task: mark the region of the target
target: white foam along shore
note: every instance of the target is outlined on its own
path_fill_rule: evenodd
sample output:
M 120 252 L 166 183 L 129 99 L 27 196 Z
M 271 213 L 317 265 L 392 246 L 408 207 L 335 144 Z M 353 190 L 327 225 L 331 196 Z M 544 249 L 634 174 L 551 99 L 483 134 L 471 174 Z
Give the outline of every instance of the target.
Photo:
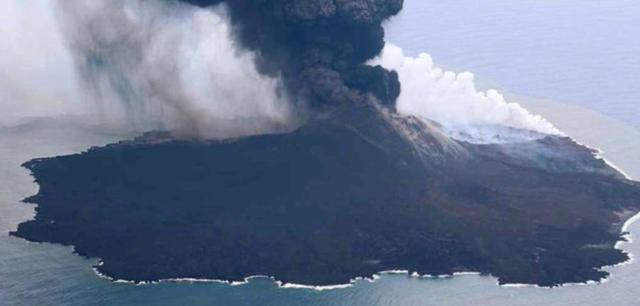
M 176 278 L 164 279 L 156 281 L 146 281 L 138 282 L 127 280 L 112 278 L 98 271 L 97 266 L 103 265 L 101 261 L 97 265 L 93 267 L 93 271 L 101 278 L 117 284 L 127 284 L 139 286 L 150 285 L 155 285 L 165 283 L 217 283 L 232 286 L 248 285 L 251 280 L 260 279 L 264 279 L 272 281 L 278 288 L 287 289 L 302 289 L 319 291 L 350 288 L 361 281 L 366 281 L 372 283 L 376 281 L 385 275 L 405 275 L 408 277 L 420 279 L 444 279 L 462 276 L 482 276 L 482 273 L 469 271 L 455 272 L 451 274 L 433 275 L 427 274 L 421 275 L 416 272 L 411 273 L 407 270 L 386 270 L 373 274 L 371 278 L 365 277 L 357 277 L 344 284 L 326 285 L 319 286 L 290 283 L 285 283 L 272 276 L 260 275 L 254 275 L 245 277 L 243 281 L 232 281 L 216 279 L 194 278 Z M 607 282 L 609 278 L 604 278 L 598 281 L 591 280 L 583 283 L 566 283 L 553 287 L 544 287 L 534 284 L 511 283 L 501 284 L 496 280 L 497 285 L 504 288 L 518 288 L 533 287 L 543 289 L 551 289 L 560 287 L 592 285 Z M 496 278 L 491 275 L 485 275 L 488 277 Z
M 628 255 L 629 259 L 620 263 L 612 265 L 604 266 L 599 269 L 603 270 L 608 269 L 615 267 L 631 264 L 635 261 L 633 253 L 626 251 L 622 248 L 624 244 L 632 243 L 631 233 L 627 229 L 634 223 L 640 219 L 640 213 L 636 213 L 630 218 L 626 220 L 621 228 L 622 237 L 624 240 L 617 241 L 614 247 L 618 249 L 622 250 Z M 580 286 L 589 285 L 599 284 L 608 282 L 612 275 L 611 273 L 608 277 L 603 278 L 598 281 L 593 281 L 593 280 L 581 283 L 565 283 L 556 287 Z M 524 284 L 514 283 L 512 284 L 502 284 L 501 287 L 514 288 L 532 287 L 548 289 L 554 289 L 549 287 L 541 287 L 537 285 L 529 284 Z
M 129 280 L 117 279 L 104 274 L 96 268 L 104 264 L 100 259 L 97 264 L 92 269 L 97 276 L 114 283 L 136 285 L 136 286 L 151 285 L 166 283 L 217 283 L 232 286 L 247 285 L 251 280 L 260 279 L 265 279 L 274 282 L 279 288 L 290 289 L 307 289 L 319 291 L 338 289 L 342 289 L 351 287 L 360 281 L 374 282 L 379 279 L 384 275 L 404 275 L 415 278 L 434 279 L 443 279 L 455 276 L 476 275 L 482 275 L 478 272 L 455 272 L 450 275 L 428 275 L 430 274 L 420 275 L 415 272 L 410 274 L 408 270 L 386 270 L 373 274 L 371 278 L 367 277 L 357 277 L 344 284 L 326 285 L 319 286 L 291 283 L 287 283 L 277 280 L 274 276 L 258 275 L 246 276 L 243 281 L 232 281 L 216 279 L 196 278 L 175 278 L 163 279 L 156 281 L 147 281 L 137 282 Z
M 103 279 L 107 280 L 114 283 L 136 285 L 136 286 L 155 285 L 165 283 L 217 283 L 232 286 L 248 285 L 251 280 L 260 279 L 264 279 L 272 281 L 278 288 L 287 289 L 302 289 L 319 291 L 350 288 L 361 281 L 366 281 L 372 283 L 376 281 L 385 275 L 406 275 L 407 277 L 421 279 L 444 279 L 463 276 L 483 276 L 495 278 L 493 275 L 470 271 L 455 272 L 451 274 L 433 275 L 427 274 L 421 275 L 416 272 L 411 273 L 407 270 L 389 270 L 381 271 L 372 275 L 372 277 L 357 277 L 344 284 L 326 285 L 317 286 L 292 283 L 287 283 L 277 280 L 274 276 L 258 275 L 246 276 L 243 281 L 233 281 L 217 279 L 195 278 L 177 278 L 163 279 L 156 281 L 147 281 L 137 282 L 129 280 L 117 279 L 108 276 L 98 271 L 97 267 L 103 264 L 101 260 L 97 265 L 92 268 L 96 275 Z M 551 287 L 545 287 L 534 284 L 512 283 L 501 284 L 496 280 L 497 285 L 504 288 L 522 288 L 531 287 L 551 290 L 555 288 L 575 286 L 579 286 L 592 285 L 606 283 L 609 279 L 607 276 L 597 281 L 591 280 L 585 282 L 565 283 Z M 600 267 L 603 269 L 630 263 L 632 261 L 631 254 L 629 254 L 630 259 L 624 262 L 615 265 Z M 636 214 L 635 216 L 627 221 L 624 228 L 638 219 L 640 219 L 640 214 Z M 632 242 L 629 238 L 627 242 Z

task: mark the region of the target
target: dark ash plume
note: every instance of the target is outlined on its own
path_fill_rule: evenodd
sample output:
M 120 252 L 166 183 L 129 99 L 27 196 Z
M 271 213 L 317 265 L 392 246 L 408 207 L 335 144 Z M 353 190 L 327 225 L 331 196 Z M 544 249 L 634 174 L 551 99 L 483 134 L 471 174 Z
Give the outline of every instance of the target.
M 299 100 L 309 101 L 315 107 L 344 103 L 363 102 L 373 96 L 384 104 L 392 105 L 401 90 L 397 73 L 378 67 L 365 66 L 365 62 L 379 54 L 384 46 L 382 22 L 400 11 L 403 5 L 403 0 L 207 0 L 178 0 L 200 6 L 209 6 L 224 2 L 229 8 L 232 22 L 236 30 L 236 34 L 244 46 L 259 53 L 256 61 L 261 72 L 272 75 L 279 74 L 283 76 L 285 84 L 291 95 Z

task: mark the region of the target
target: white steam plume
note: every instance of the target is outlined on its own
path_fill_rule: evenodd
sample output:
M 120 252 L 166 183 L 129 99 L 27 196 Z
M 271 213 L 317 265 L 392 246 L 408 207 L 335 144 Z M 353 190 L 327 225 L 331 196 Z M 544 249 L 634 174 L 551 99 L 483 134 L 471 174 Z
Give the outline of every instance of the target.
M 517 103 L 507 102 L 503 96 L 495 90 L 484 92 L 476 91 L 473 74 L 466 72 L 458 74 L 444 70 L 435 66 L 430 56 L 424 53 L 415 58 L 405 56 L 401 48 L 388 43 L 379 57 L 369 63 L 373 65 L 379 65 L 398 72 L 401 84 L 401 93 L 396 104 L 397 111 L 404 115 L 410 115 L 423 119 L 433 120 L 442 125 L 443 129 L 452 137 L 467 141 L 479 143 L 504 142 L 526 140 L 543 136 L 543 134 L 561 134 L 550 122 L 537 115 L 533 115 Z
M 2 109 L 14 109 L 20 112 L 40 116 L 52 115 L 47 111 L 67 113 L 95 113 L 102 123 L 131 128 L 141 131 L 156 129 L 171 130 L 187 137 L 222 138 L 283 131 L 295 125 L 292 106 L 284 93 L 279 79 L 262 75 L 256 70 L 253 53 L 240 48 L 233 42 L 231 26 L 225 8 L 202 9 L 166 1 L 130 0 L 68 0 L 44 1 L 50 5 L 39 9 L 49 15 L 53 15 L 57 24 L 51 28 L 51 17 L 43 21 L 30 15 L 36 5 L 16 4 L 29 1 L 9 0 L 16 9 L 14 13 L 34 24 L 45 22 L 31 38 L 1 48 L 16 52 L 22 49 L 32 50 L 50 37 L 55 37 L 57 49 L 36 51 L 21 61 L 51 56 L 67 59 L 57 67 L 30 72 L 38 77 L 61 70 L 71 71 L 53 82 L 76 85 L 65 89 L 65 96 L 53 95 L 58 88 L 44 90 L 42 95 L 28 98 L 33 110 L 23 108 L 25 98 L 15 93 L 10 100 L 2 96 Z M 47 101 L 64 99 L 75 100 L 64 108 L 46 108 Z M 7 60 L 5 71 L 20 70 L 20 63 L 13 64 Z M 17 33 L 24 31 L 23 25 L 15 25 L 7 31 Z M 27 80 L 20 80 L 39 91 L 39 85 Z M 23 87 L 13 91 L 28 92 Z

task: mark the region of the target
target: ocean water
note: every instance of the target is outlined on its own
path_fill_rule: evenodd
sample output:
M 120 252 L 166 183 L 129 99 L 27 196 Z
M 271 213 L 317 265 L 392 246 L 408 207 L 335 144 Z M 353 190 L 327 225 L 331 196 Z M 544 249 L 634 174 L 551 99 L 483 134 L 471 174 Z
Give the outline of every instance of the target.
M 496 88 L 504 92 L 573 104 L 591 109 L 623 122 L 640 127 L 640 37 L 640 2 L 633 0 L 517 0 L 464 0 L 450 1 L 406 0 L 404 11 L 387 24 L 387 40 L 402 47 L 406 54 L 414 56 L 422 52 L 428 52 L 434 59 L 435 63 L 450 70 L 474 72 L 482 88 Z
M 437 64 L 455 71 L 471 70 L 483 87 L 497 87 L 532 110 L 545 116 L 562 130 L 584 143 L 603 149 L 603 155 L 633 177 L 640 178 L 640 76 L 640 3 L 633 1 L 592 1 L 588 0 L 524 1 L 484 0 L 439 1 L 407 0 L 405 12 L 388 24 L 388 39 L 413 54 L 424 51 L 432 54 Z M 32 217 L 34 207 L 18 202 L 38 189 L 27 171 L 18 165 L 31 158 L 71 153 L 131 136 L 126 131 L 108 130 L 82 123 L 70 124 L 68 118 L 55 118 L 50 120 L 34 120 L 17 127 L 0 127 L 0 249 L 0 305 L 236 305 L 469 305 L 640 305 L 640 264 L 636 262 L 609 268 L 613 276 L 604 284 L 574 285 L 551 289 L 528 287 L 498 287 L 494 278 L 475 275 L 466 275 L 440 279 L 424 279 L 400 275 L 384 275 L 375 282 L 360 281 L 350 288 L 319 291 L 308 289 L 284 289 L 267 279 L 255 279 L 244 285 L 234 286 L 217 283 L 164 283 L 140 286 L 112 283 L 95 275 L 91 267 L 96 261 L 72 255 L 71 247 L 31 243 L 5 235 L 20 222 Z M 640 243 L 621 244 L 628 251 L 640 257 Z M 628 231 L 640 241 L 640 222 L 630 224 Z

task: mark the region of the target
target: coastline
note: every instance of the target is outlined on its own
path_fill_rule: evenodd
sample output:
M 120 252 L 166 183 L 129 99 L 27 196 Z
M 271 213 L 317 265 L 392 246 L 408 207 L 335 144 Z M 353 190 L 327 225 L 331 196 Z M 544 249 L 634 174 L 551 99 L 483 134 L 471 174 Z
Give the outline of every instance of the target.
M 407 270 L 400 269 L 394 270 L 386 270 L 375 273 L 370 277 L 357 277 L 349 280 L 350 283 L 318 286 L 292 283 L 285 283 L 272 276 L 262 275 L 252 275 L 245 277 L 243 281 L 233 281 L 217 279 L 183 278 L 171 278 L 148 282 L 138 282 L 121 279 L 116 279 L 102 273 L 96 268 L 104 263 L 98 258 L 98 264 L 92 266 L 93 272 L 100 278 L 118 284 L 125 284 L 138 286 L 155 285 L 165 283 L 217 283 L 232 286 L 248 285 L 251 280 L 258 279 L 264 279 L 272 281 L 279 289 L 302 289 L 319 291 L 343 289 L 352 287 L 362 280 L 371 283 L 375 282 L 385 275 L 404 275 L 410 278 L 425 279 L 445 279 L 463 276 L 486 276 L 494 279 L 497 286 L 503 288 L 529 288 L 546 289 L 550 290 L 560 288 L 575 286 L 585 286 L 598 285 L 606 283 L 615 275 L 608 271 L 608 275 L 598 280 L 589 280 L 585 282 L 571 282 L 559 284 L 552 286 L 541 286 L 536 284 L 516 283 L 500 283 L 496 276 L 489 274 L 484 274 L 480 272 L 468 271 L 453 272 L 452 274 L 434 275 L 427 274 L 421 275 L 416 272 L 411 273 Z M 628 232 L 628 227 L 640 219 L 640 210 L 623 222 L 620 228 L 621 240 L 615 243 L 614 248 L 623 251 L 630 259 L 613 265 L 604 265 L 597 270 L 603 271 L 615 267 L 627 265 L 635 262 L 633 253 L 622 248 L 623 244 L 634 243 L 631 237 L 632 233 Z
M 118 279 L 112 278 L 98 271 L 99 267 L 103 264 L 101 259 L 98 258 L 98 264 L 93 266 L 93 271 L 100 277 L 111 281 L 115 283 L 122 283 L 139 285 L 156 284 L 166 282 L 213 282 L 227 284 L 233 286 L 247 284 L 251 279 L 260 278 L 270 279 L 282 288 L 310 289 L 317 290 L 327 290 L 351 287 L 359 281 L 365 280 L 373 282 L 386 274 L 404 274 L 410 277 L 429 279 L 433 279 L 448 278 L 461 275 L 482 274 L 475 271 L 465 271 L 442 275 L 420 275 L 416 273 L 410 273 L 406 270 L 386 270 L 375 273 L 370 277 L 356 277 L 343 284 L 319 285 L 310 285 L 291 283 L 285 283 L 276 279 L 275 277 L 262 275 L 251 275 L 244 277 L 242 281 L 232 281 L 220 279 L 179 278 L 171 279 L 160 279 L 156 281 L 146 282 L 139 282 L 122 279 Z M 567 283 L 553 284 L 543 287 L 546 288 L 560 287 L 574 285 L 585 285 L 605 282 L 611 275 L 595 280 L 591 280 L 579 283 Z M 624 235 L 624 231 L 633 221 L 637 220 L 640 216 L 636 214 L 623 222 L 613 224 L 620 227 L 620 235 Z M 534 284 L 501 283 L 497 280 L 498 284 L 502 287 L 522 287 L 527 286 L 542 287 Z M 601 271 L 608 267 L 615 266 L 631 262 L 632 258 L 630 255 L 628 260 L 611 265 L 596 268 Z M 617 249 L 620 241 L 613 246 Z M 578 143 L 574 138 L 570 138 L 577 143 Z M 598 154 L 594 153 L 594 159 Z M 483 275 L 493 276 L 487 273 Z M 586 147 L 584 144 L 579 144 Z M 623 218 L 626 216 L 619 216 Z
M 468 275 L 484 275 L 474 271 L 456 272 L 449 275 L 419 275 L 415 273 L 410 274 L 405 270 L 391 270 L 381 271 L 372 275 L 370 278 L 364 277 L 357 277 L 344 284 L 338 284 L 322 286 L 318 286 L 290 283 L 284 283 L 272 277 L 261 275 L 253 275 L 245 277 L 243 281 L 231 281 L 212 279 L 182 278 L 174 279 L 164 279 L 159 281 L 138 283 L 131 281 L 112 278 L 99 272 L 96 267 L 100 266 L 100 261 L 98 258 L 99 264 L 91 268 L 100 278 L 108 280 L 114 283 L 142 285 L 163 283 L 166 282 L 177 282 L 175 283 L 189 282 L 193 283 L 198 282 L 218 283 L 236 286 L 246 284 L 253 279 L 268 279 L 277 284 L 279 288 L 288 289 L 308 289 L 317 291 L 348 288 L 354 286 L 357 282 L 362 281 L 374 282 L 383 276 L 391 274 L 395 275 L 399 274 L 406 275 L 413 278 L 428 279 L 440 279 Z M 614 247 L 623 251 L 629 256 L 628 260 L 612 265 L 600 267 L 600 270 L 628 264 L 633 262 L 634 258 L 633 254 L 622 249 L 625 243 L 631 243 L 630 233 L 625 233 L 631 224 L 640 219 L 640 214 L 635 214 L 623 222 L 619 223 L 621 236 L 628 241 L 617 241 Z M 576 285 L 582 286 L 587 285 L 606 283 L 613 275 L 609 275 L 597 281 L 589 281 L 581 283 L 566 283 L 551 287 L 543 287 L 531 284 L 513 284 L 511 283 L 501 284 L 496 280 L 500 287 L 509 288 L 517 288 L 528 287 L 545 288 L 549 289 L 557 287 L 564 287 Z M 594 157 L 599 158 L 622 174 L 627 178 L 631 178 L 629 175 L 621 171 L 604 157 L 605 154 L 603 150 L 586 145 L 569 136 L 572 140 L 581 145 L 590 148 L 594 150 Z M 39 185 L 33 182 L 38 190 Z M 483 274 L 487 276 L 495 278 L 489 274 Z M 33 219 L 33 214 L 30 219 Z

